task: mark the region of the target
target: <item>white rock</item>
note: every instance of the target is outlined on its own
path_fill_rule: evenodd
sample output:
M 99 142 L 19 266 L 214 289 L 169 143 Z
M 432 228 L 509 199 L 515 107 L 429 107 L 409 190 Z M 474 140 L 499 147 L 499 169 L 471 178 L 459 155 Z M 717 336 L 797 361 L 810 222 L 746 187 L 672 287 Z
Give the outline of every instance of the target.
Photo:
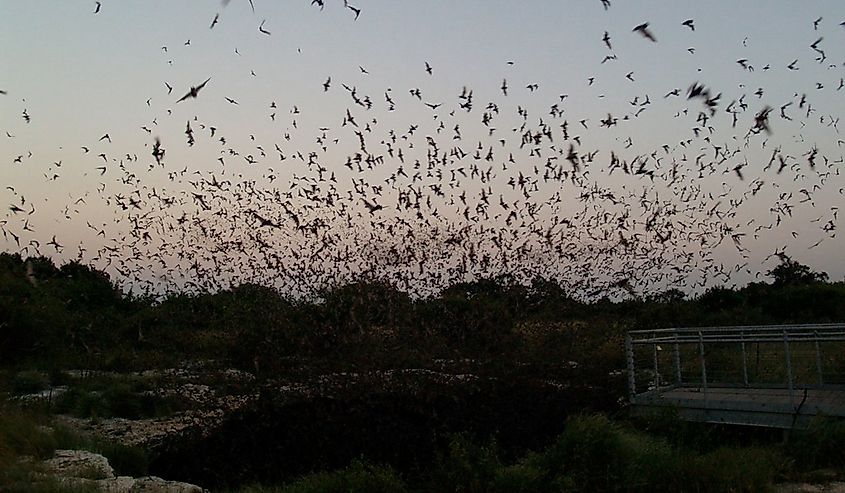
M 123 476 L 97 481 L 98 488 L 105 493 L 202 493 L 205 491 L 200 487 L 192 484 L 165 480 L 161 478 L 153 476 L 138 478 L 134 478 Z
M 106 493 L 206 493 L 203 489 L 193 484 L 171 481 L 152 476 L 137 478 L 125 476 L 119 476 L 106 479 L 95 480 L 72 477 L 61 477 L 60 482 L 65 485 L 79 487 L 88 490 L 94 490 Z
M 832 483 L 820 484 L 796 483 L 784 483 L 775 485 L 774 490 L 777 493 L 845 493 L 845 482 L 830 482 Z
M 137 478 L 131 490 L 131 493 L 138 493 L 142 492 L 155 493 L 202 493 L 205 491 L 200 487 L 192 484 L 165 480 L 161 478 L 153 476 L 147 476 L 149 477 Z
M 136 481 L 136 479 L 128 476 L 121 476 L 113 478 L 98 481 L 97 485 L 103 493 L 126 493 L 131 492 Z
M 114 477 L 114 470 L 109 464 L 107 458 L 99 454 L 86 451 L 76 450 L 56 450 L 53 458 L 45 461 L 45 465 L 58 476 L 74 477 L 85 478 L 94 480 L 105 479 Z

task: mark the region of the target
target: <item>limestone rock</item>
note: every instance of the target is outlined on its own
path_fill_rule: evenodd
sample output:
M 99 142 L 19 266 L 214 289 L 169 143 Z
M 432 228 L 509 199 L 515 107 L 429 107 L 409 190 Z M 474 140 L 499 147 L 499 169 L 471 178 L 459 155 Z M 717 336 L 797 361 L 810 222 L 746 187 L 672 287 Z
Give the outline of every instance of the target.
M 192 484 L 167 480 L 153 476 L 134 478 L 126 476 L 115 477 L 113 469 L 108 462 L 107 458 L 99 454 L 80 450 L 57 450 L 53 458 L 44 462 L 46 467 L 65 484 L 85 487 L 99 490 L 105 493 L 205 493 L 202 488 Z
M 114 472 L 106 457 L 95 453 L 79 450 L 56 450 L 53 458 L 45 461 L 45 465 L 58 476 L 83 478 L 95 480 L 113 478 Z
M 122 476 L 114 478 L 102 480 L 97 482 L 99 489 L 105 493 L 202 493 L 205 491 L 198 486 L 192 484 L 172 481 L 168 481 L 158 477 L 152 476 L 136 478 Z
M 833 482 L 825 484 L 791 483 L 776 484 L 773 490 L 777 493 L 845 493 L 845 482 Z

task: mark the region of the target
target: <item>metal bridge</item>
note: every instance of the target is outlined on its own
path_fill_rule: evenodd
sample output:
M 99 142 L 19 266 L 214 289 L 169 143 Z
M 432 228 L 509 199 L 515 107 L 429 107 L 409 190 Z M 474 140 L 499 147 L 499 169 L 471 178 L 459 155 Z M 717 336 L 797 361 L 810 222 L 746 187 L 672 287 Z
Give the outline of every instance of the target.
M 626 335 L 626 344 L 629 396 L 635 414 L 644 415 L 675 408 L 681 418 L 693 421 L 761 426 L 788 429 L 806 427 L 814 416 L 845 417 L 845 324 L 816 324 L 812 325 L 786 325 L 678 328 L 632 331 Z

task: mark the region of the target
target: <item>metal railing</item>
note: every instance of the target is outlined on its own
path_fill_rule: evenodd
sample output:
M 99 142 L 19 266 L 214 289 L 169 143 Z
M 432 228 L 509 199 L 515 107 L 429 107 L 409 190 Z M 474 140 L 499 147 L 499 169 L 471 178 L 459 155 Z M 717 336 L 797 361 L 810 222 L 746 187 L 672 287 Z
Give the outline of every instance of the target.
M 629 395 L 632 402 L 636 402 L 636 395 L 648 392 L 659 392 L 678 387 L 696 387 L 703 392 L 706 402 L 708 389 L 719 387 L 771 388 L 788 389 L 790 402 L 795 403 L 796 389 L 820 388 L 845 388 L 845 324 L 814 324 L 810 325 L 784 325 L 674 328 L 632 331 L 626 335 L 626 349 Z

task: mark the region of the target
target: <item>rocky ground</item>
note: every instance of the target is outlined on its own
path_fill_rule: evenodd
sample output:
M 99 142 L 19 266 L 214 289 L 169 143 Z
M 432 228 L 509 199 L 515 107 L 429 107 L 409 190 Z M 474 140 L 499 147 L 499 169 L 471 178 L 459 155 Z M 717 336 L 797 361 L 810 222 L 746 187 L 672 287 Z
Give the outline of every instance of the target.
M 437 437 L 469 425 L 482 432 L 487 421 L 501 427 L 503 443 L 507 444 L 509 430 L 521 438 L 537 431 L 549 434 L 555 422 L 562 423 L 566 414 L 597 403 L 598 410 L 606 411 L 619 406 L 615 382 L 622 375 L 610 375 L 608 386 L 573 385 L 580 378 L 561 378 L 561 372 L 545 376 L 517 377 L 514 385 L 509 386 L 495 376 L 472 370 L 471 365 L 441 362 L 440 367 L 359 372 L 326 372 L 257 383 L 252 374 L 236 370 L 192 367 L 136 373 L 125 377 L 159 379 L 163 384 L 151 391 L 161 397 L 177 397 L 191 406 L 167 416 L 140 419 L 55 416 L 56 421 L 74 430 L 146 450 L 154 459 L 149 472 L 180 481 L 170 481 L 154 476 L 137 477 L 117 476 L 105 456 L 80 450 L 59 450 L 39 468 L 64 483 L 114 493 L 144 492 L 181 493 L 205 491 L 194 483 L 217 489 L 228 473 L 225 453 L 243 454 L 239 459 L 250 460 L 281 450 L 296 451 L 297 457 L 275 457 L 292 465 L 301 458 L 304 466 L 313 461 L 332 467 L 345 464 L 348 458 L 324 453 L 338 446 L 359 443 L 386 451 L 404 440 L 432 444 Z M 803 483 L 776 484 L 777 493 L 845 493 L 845 482 L 832 476 Z M 54 400 L 68 388 L 58 388 L 18 397 L 22 400 Z M 293 477 L 299 472 L 295 467 L 278 478 Z M 91 378 L 90 372 L 76 372 L 73 378 Z M 563 366 L 564 372 L 578 369 L 571 361 Z M 210 463 L 195 453 L 201 449 L 207 457 L 214 456 Z M 267 471 L 257 469 L 246 473 L 264 476 Z M 529 449 L 537 446 L 529 441 L 518 445 Z M 509 423 L 508 415 L 522 418 Z M 319 444 L 312 451 L 308 440 Z M 260 447 L 281 447 L 270 451 Z M 197 471 L 210 468 L 212 474 Z M 272 474 L 279 469 L 271 463 Z M 256 436 L 244 437 L 246 431 Z
M 107 458 L 101 455 L 86 451 L 76 450 L 56 450 L 53 458 L 43 462 L 43 472 L 39 473 L 46 478 L 55 479 L 60 484 L 111 493 L 203 493 L 205 490 L 199 486 L 184 482 L 168 481 L 158 477 L 150 476 L 135 478 L 127 476 L 116 476 Z
M 829 483 L 818 484 L 804 483 L 786 483 L 775 485 L 774 490 L 775 493 L 845 493 L 845 482 L 831 482 Z

